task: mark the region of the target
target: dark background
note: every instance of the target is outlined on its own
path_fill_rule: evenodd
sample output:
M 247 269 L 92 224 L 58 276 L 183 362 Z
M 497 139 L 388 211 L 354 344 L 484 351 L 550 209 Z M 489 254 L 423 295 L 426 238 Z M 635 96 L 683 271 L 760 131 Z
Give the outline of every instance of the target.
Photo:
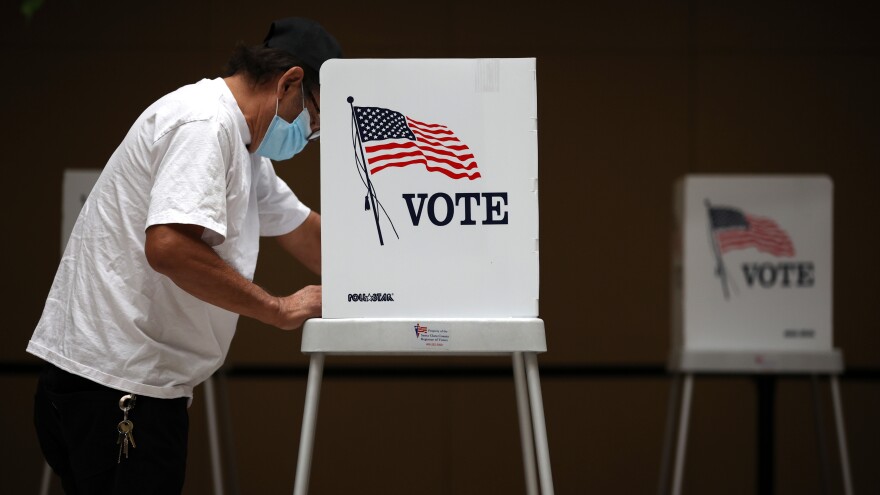
M 7 221 L 2 248 L 6 266 L 3 331 L 0 335 L 0 492 L 36 493 L 43 464 L 29 418 L 38 361 L 23 352 L 45 301 L 59 259 L 61 182 L 64 168 L 101 168 L 138 114 L 158 97 L 187 83 L 218 75 L 235 42 L 259 43 L 272 19 L 293 15 L 316 18 L 338 37 L 348 58 L 537 57 L 541 228 L 541 317 L 546 322 L 549 351 L 539 357 L 556 493 L 655 493 L 671 379 L 663 367 L 670 349 L 670 241 L 673 180 L 687 173 L 824 173 L 834 180 L 834 343 L 843 350 L 847 370 L 841 382 L 855 492 L 880 493 L 876 451 L 880 436 L 880 332 L 877 203 L 880 155 L 880 10 L 875 2 L 614 2 L 574 3 L 552 0 L 515 6 L 509 2 L 289 2 L 46 0 L 29 21 L 19 12 L 20 0 L 0 6 L 0 79 Z M 313 493 L 455 494 L 524 493 L 512 378 L 506 359 L 330 358 L 322 394 L 311 486 Z M 231 454 L 237 470 L 227 476 L 244 494 L 291 492 L 305 389 L 306 358 L 299 353 L 299 332 L 283 332 L 243 318 L 225 369 Z M 696 378 L 684 493 L 755 494 L 759 455 L 757 391 L 752 377 L 715 375 Z M 772 452 L 777 494 L 822 494 L 809 377 L 790 376 L 777 379 Z M 203 390 L 199 386 L 191 412 L 192 427 L 186 494 L 211 493 Z M 255 281 L 276 292 L 288 292 L 318 280 L 292 264 L 272 242 L 265 242 Z M 277 169 L 306 203 L 320 210 L 318 146 Z M 830 396 L 824 379 L 819 390 L 826 429 L 834 442 Z M 830 443 L 832 493 L 843 493 L 836 444 Z

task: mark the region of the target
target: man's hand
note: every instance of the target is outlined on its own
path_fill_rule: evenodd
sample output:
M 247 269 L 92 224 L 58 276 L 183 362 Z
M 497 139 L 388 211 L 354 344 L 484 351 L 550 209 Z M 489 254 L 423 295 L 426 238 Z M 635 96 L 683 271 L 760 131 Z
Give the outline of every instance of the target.
M 278 321 L 272 324 L 284 330 L 292 330 L 301 327 L 307 319 L 321 316 L 322 300 L 322 286 L 307 286 L 293 294 L 288 296 L 279 298 L 279 312 Z

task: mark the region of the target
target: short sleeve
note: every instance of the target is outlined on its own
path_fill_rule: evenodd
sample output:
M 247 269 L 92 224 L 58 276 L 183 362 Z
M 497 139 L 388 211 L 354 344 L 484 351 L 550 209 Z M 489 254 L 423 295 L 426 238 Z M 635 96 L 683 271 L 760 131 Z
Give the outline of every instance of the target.
M 223 129 L 213 122 L 205 120 L 184 123 L 160 137 L 154 145 L 159 149 L 153 168 L 154 179 L 150 195 L 149 210 L 145 228 L 154 225 L 174 223 L 199 225 L 213 232 L 202 236 L 212 245 L 221 244 L 227 235 L 226 185 L 229 152 L 227 137 Z
M 261 236 L 277 236 L 286 234 L 294 230 L 302 224 L 310 214 L 311 209 L 301 202 L 286 183 L 276 175 L 271 161 L 267 159 L 261 159 L 257 188 Z

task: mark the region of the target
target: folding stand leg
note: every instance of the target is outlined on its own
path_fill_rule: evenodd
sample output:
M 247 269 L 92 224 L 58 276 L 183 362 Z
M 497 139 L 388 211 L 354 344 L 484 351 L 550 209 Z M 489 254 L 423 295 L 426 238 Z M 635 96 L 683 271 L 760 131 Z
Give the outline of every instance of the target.
M 48 463 L 44 461 L 43 472 L 41 478 L 40 495 L 48 495 L 50 486 L 52 470 Z
M 220 436 L 220 452 L 224 454 L 222 458 L 222 470 L 225 489 L 227 494 L 239 495 L 239 485 L 235 455 L 234 438 L 231 420 L 228 382 L 225 369 L 221 368 L 214 375 L 216 398 Z
M 212 375 L 204 382 L 205 388 L 207 420 L 210 453 L 214 491 L 215 495 L 223 495 L 223 488 L 222 473 L 220 451 L 220 445 L 216 407 L 216 398 L 214 386 L 214 378 Z
M 847 444 L 844 426 L 844 422 L 837 375 L 831 375 L 831 383 L 837 431 L 844 485 L 846 495 L 853 495 Z
M 324 353 L 312 353 L 310 362 L 301 434 L 295 478 L 294 495 L 306 495 L 308 491 L 309 477 L 316 425 L 317 413 L 323 369 Z
M 523 356 L 521 352 L 513 352 L 513 364 L 517 405 L 526 485 L 526 494 L 531 495 L 538 495 L 538 485 L 536 469 L 531 417 L 531 412 L 529 404 L 528 388 L 524 366 Z
M 818 452 L 821 468 L 820 472 L 821 490 L 821 495 L 829 495 L 831 492 L 831 465 L 828 453 L 828 445 L 825 427 L 824 415 L 822 411 L 822 402 L 820 399 L 820 393 L 817 375 L 815 373 L 811 375 L 811 391 L 814 413 L 814 424 L 816 432 Z
M 681 495 L 681 489 L 688 431 L 688 427 L 693 381 L 693 374 L 689 373 L 685 376 L 680 415 L 680 420 L 678 430 L 678 435 L 675 460 L 673 484 L 672 491 L 673 495 Z
M 682 378 L 680 373 L 675 373 L 672 382 L 670 391 L 667 402 L 667 410 L 663 446 L 661 456 L 661 464 L 658 488 L 658 495 L 667 495 L 669 487 L 669 472 L 671 451 L 673 440 L 675 420 L 675 412 L 681 387 Z
M 537 456 L 537 460 L 541 491 L 542 495 L 553 495 L 554 491 L 553 487 L 545 420 L 539 373 L 536 354 L 528 351 L 524 356 L 528 385 L 528 391 L 530 399 L 531 411 Z

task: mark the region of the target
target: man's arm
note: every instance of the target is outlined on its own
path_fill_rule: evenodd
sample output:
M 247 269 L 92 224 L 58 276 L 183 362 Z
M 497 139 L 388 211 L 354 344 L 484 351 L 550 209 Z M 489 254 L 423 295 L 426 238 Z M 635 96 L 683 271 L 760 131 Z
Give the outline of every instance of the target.
M 145 253 L 151 268 L 168 277 L 178 286 L 195 297 L 214 305 L 283 329 L 294 329 L 300 327 L 306 319 L 321 316 L 321 286 L 308 286 L 293 294 L 285 297 L 273 296 L 238 273 L 200 238 L 205 228 L 195 225 L 168 224 L 150 226 L 146 232 Z
M 285 250 L 309 269 L 316 274 L 321 275 L 321 216 L 315 212 L 313 210 L 306 219 L 298 228 L 287 234 L 281 235 L 276 238 L 279 243 Z

